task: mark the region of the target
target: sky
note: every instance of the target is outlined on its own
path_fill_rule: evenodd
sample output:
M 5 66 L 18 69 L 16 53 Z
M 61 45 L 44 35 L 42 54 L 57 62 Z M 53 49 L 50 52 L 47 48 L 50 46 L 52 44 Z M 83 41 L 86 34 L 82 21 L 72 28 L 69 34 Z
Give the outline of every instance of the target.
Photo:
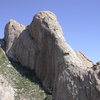
M 100 0 L 0 0 L 0 38 L 3 38 L 4 34 L 4 29 L 7 22 L 11 19 L 13 19 L 22 24 L 26 26 L 31 23 L 32 20 L 34 15 L 38 12 L 41 11 L 51 11 L 56 14 L 56 15 L 61 26 L 63 30 L 66 41 L 70 44 L 73 49 L 80 51 L 90 58 L 91 60 L 95 62 L 100 61 Z

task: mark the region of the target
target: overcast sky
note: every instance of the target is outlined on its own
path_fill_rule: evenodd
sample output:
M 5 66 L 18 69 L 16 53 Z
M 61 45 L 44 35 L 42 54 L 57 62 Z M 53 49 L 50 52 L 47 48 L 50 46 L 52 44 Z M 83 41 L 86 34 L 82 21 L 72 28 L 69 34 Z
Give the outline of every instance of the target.
M 48 10 L 53 12 L 56 14 L 61 25 L 64 33 L 65 35 L 66 41 L 70 44 L 72 48 L 82 52 L 86 55 L 93 61 L 95 62 L 100 60 L 100 0 L 0 0 L 0 38 L 3 38 L 5 24 L 11 19 L 13 19 L 24 25 L 27 25 L 31 22 L 34 15 L 35 14 L 40 11 L 44 11 L 42 10 L 48 11 Z

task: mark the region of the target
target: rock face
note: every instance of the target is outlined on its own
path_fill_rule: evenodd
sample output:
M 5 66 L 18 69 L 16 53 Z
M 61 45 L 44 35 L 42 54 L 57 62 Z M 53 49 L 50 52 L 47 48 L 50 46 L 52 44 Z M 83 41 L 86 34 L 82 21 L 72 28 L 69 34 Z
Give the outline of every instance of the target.
M 40 88 L 41 83 L 39 83 L 39 80 L 34 73 L 34 72 L 29 69 L 28 69 L 24 67 L 19 63 L 14 62 L 10 60 L 10 62 L 6 56 L 4 51 L 0 48 L 0 100 L 52 100 L 52 96 L 51 95 L 47 95 L 44 90 L 43 90 L 41 86 Z
M 4 49 L 5 51 L 5 43 L 4 39 L 0 39 L 0 47 Z
M 75 51 L 78 57 L 82 62 L 82 66 L 84 66 L 84 68 L 91 68 L 89 67 L 93 66 L 93 62 L 90 60 L 88 60 L 90 59 L 86 57 L 83 53 L 76 51 Z
M 13 54 L 14 50 L 13 49 L 14 44 L 22 31 L 26 28 L 22 25 L 13 20 L 10 20 L 5 27 L 4 38 L 4 39 L 6 42 L 6 49 L 5 47 L 6 51 L 6 54 L 10 57 L 14 59 Z
M 59 24 L 55 15 L 51 12 L 47 11 L 43 11 L 35 15 L 31 24 L 26 27 L 23 26 L 19 24 L 15 21 L 11 21 L 6 25 L 5 32 L 5 39 L 4 37 L 6 44 L 6 54 L 11 58 L 15 60 L 20 62 L 23 65 L 35 71 L 36 75 L 40 78 L 46 91 L 53 93 L 53 96 L 54 100 L 100 100 L 99 91 L 96 87 L 100 88 L 99 87 L 99 76 L 98 72 L 93 69 L 93 65 L 92 61 L 91 61 L 81 53 L 73 50 L 66 42 L 64 38 L 62 30 Z

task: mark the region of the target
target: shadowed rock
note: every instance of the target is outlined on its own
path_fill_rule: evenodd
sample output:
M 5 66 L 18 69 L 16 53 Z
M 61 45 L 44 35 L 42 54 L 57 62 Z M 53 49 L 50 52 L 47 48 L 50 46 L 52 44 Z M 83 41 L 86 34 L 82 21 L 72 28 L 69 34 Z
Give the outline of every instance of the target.
M 46 91 L 53 93 L 53 96 L 54 100 L 99 100 L 100 98 L 99 93 L 99 89 L 95 88 L 100 86 L 99 85 L 98 80 L 99 82 L 99 75 L 97 71 L 94 71 L 92 61 L 91 61 L 81 53 L 74 50 L 73 50 L 65 40 L 63 34 L 62 30 L 58 22 L 56 16 L 51 12 L 47 11 L 43 11 L 38 13 L 34 16 L 33 20 L 30 25 L 29 24 L 26 28 L 23 26 L 14 21 L 10 21 L 9 24 L 6 25 L 5 32 L 6 52 L 7 55 L 15 60 L 20 62 L 23 65 L 28 67 L 33 70 L 35 70 L 36 74 L 42 81 L 44 87 Z M 12 29 L 13 24 L 16 25 Z

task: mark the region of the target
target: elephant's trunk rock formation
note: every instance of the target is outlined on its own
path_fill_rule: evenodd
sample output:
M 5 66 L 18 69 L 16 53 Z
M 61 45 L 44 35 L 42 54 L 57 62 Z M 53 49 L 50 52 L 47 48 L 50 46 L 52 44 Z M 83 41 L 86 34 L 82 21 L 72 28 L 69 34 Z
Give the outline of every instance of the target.
M 99 76 L 98 71 L 94 71 L 93 62 L 89 60 L 86 56 L 79 52 L 72 49 L 66 42 L 64 38 L 63 33 L 61 27 L 58 22 L 56 16 L 51 12 L 47 11 L 43 11 L 41 12 L 40 12 L 35 15 L 31 24 L 26 27 L 17 23 L 17 22 L 13 20 L 9 21 L 5 28 L 5 35 L 4 39 L 6 44 L 6 54 L 11 58 L 16 61 L 20 62 L 23 65 L 35 71 L 36 75 L 40 78 L 46 91 L 51 92 L 53 95 L 54 100 L 100 100 L 100 96 L 97 94 L 100 93 L 100 90 L 95 87 L 99 87 Z M 97 64 L 96 69 L 99 68 Z

